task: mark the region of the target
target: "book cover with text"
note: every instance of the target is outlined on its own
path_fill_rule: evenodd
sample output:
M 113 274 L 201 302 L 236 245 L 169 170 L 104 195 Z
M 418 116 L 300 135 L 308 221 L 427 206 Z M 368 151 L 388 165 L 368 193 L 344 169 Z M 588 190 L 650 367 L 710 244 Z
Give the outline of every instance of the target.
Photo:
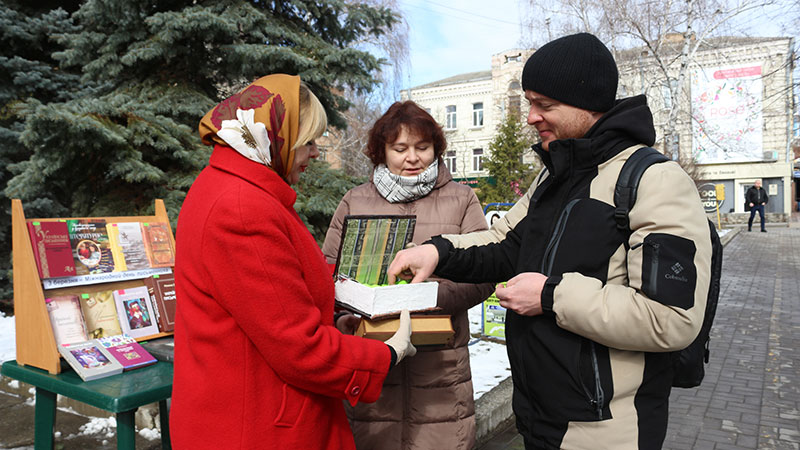
M 89 338 L 98 338 L 117 335 L 122 333 L 120 326 L 114 298 L 111 290 L 89 293 L 84 293 L 80 295 L 80 302 L 87 328 Z
M 169 267 L 174 266 L 174 250 L 171 238 L 171 232 L 168 224 L 160 222 L 152 222 L 148 223 L 142 223 L 142 232 L 149 262 L 151 267 L 155 268 L 162 267 Z
M 122 366 L 124 370 L 129 370 L 154 364 L 157 360 L 130 336 L 124 334 L 107 337 L 96 339 Z
M 77 296 L 72 295 L 50 297 L 45 299 L 46 307 L 49 316 L 55 339 L 57 345 L 70 344 L 88 340 L 87 330 L 82 313 L 80 303 Z
M 109 242 L 104 219 L 72 219 L 67 221 L 71 246 L 77 275 L 86 275 L 110 272 L 114 272 L 114 261 Z
M 65 359 L 81 378 L 85 381 L 89 381 L 117 374 L 122 373 L 123 367 L 96 339 L 73 344 L 59 345 L 58 350 Z
M 137 222 L 108 223 L 107 227 L 110 242 L 115 255 L 115 262 L 120 266 L 119 270 L 138 270 L 150 268 L 150 263 L 148 258 L 142 233 L 141 224 Z
M 144 280 L 150 296 L 156 315 L 157 321 L 162 332 L 174 332 L 176 308 L 176 296 L 174 274 L 166 274 L 164 275 L 155 275 Z
M 139 338 L 154 335 L 160 333 L 156 322 L 148 291 L 145 286 L 133 287 L 135 288 L 122 289 L 113 291 L 120 324 L 123 332 L 135 338 Z
M 67 222 L 60 222 L 33 221 L 27 223 L 39 275 L 43 279 L 76 275 L 76 271 L 69 236 Z

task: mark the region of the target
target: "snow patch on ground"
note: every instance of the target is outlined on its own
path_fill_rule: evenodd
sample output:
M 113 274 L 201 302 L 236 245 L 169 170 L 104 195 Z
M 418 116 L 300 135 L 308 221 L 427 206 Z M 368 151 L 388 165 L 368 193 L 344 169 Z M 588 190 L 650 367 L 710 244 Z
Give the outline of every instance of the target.
M 80 435 L 101 435 L 110 438 L 114 437 L 116 433 L 116 420 L 114 416 L 107 418 L 90 417 L 90 421 L 80 427 Z
M 16 359 L 16 351 L 15 342 L 16 338 L 15 331 L 15 320 L 13 316 L 5 316 L 5 314 L 0 311 L 0 363 L 10 360 Z
M 138 434 L 143 437 L 147 439 L 152 441 L 153 440 L 160 439 L 161 437 L 159 430 L 158 430 L 154 428 L 145 428 L 139 430 Z
M 497 342 L 491 342 L 473 338 L 469 345 L 470 355 L 470 362 L 474 393 L 472 397 L 476 400 L 496 386 L 511 374 L 505 345 Z M 470 333 L 474 336 L 480 335 L 482 328 L 482 303 L 468 310 L 468 314 L 470 325 Z

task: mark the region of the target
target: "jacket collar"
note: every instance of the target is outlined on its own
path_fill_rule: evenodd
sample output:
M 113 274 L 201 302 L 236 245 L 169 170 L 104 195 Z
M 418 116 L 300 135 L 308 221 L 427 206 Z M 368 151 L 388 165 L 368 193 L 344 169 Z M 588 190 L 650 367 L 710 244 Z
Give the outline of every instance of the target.
M 651 147 L 656 139 L 652 116 L 644 95 L 634 97 L 618 100 L 613 108 L 603 115 L 582 138 L 557 140 L 550 143 L 549 151 L 545 151 L 540 143 L 533 146 L 533 150 L 541 157 L 549 172 L 557 179 L 567 175 L 573 170 L 590 169 L 596 167 L 630 146 L 642 143 Z
M 240 178 L 249 183 L 271 194 L 287 208 L 292 209 L 296 200 L 297 194 L 290 186 L 271 169 L 263 165 L 245 158 L 230 147 L 216 144 L 210 159 L 210 166 Z

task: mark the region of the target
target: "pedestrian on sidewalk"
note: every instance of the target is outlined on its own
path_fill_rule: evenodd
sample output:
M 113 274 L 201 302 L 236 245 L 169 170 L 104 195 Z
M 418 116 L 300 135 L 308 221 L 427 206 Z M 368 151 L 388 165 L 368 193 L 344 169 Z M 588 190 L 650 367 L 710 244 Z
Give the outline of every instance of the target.
M 327 128 L 327 117 L 318 99 L 297 76 L 274 74 L 260 78 L 240 92 L 218 104 L 202 118 L 199 128 L 203 143 L 215 146 L 208 165 L 194 182 L 183 203 L 178 221 L 175 275 L 177 298 L 174 374 L 170 420 L 173 447 L 181 449 L 356 449 L 342 402 L 371 402 L 377 400 L 390 367 L 416 351 L 410 342 L 410 321 L 407 310 L 401 315 L 399 331 L 385 343 L 343 334 L 334 325 L 334 286 L 328 265 L 316 242 L 293 207 L 297 196 L 292 187 L 319 151 L 315 142 Z
M 371 404 L 345 405 L 358 450 L 409 450 L 472 449 L 475 443 L 476 425 L 468 345 L 470 337 L 468 309 L 486 299 L 494 289 L 492 284 L 457 283 L 439 279 L 437 305 L 441 310 L 436 314 L 450 314 L 455 335 L 452 344 L 421 347 L 413 358 L 408 358 L 390 370 L 378 400 Z M 480 203 L 470 187 L 454 182 L 451 174 L 441 158 L 448 144 L 441 127 L 432 116 L 412 101 L 394 103 L 370 130 L 366 153 L 374 166 L 371 180 L 348 191 L 340 203 L 331 221 L 323 247 L 323 252 L 330 263 L 335 263 L 345 215 L 417 215 L 412 243 L 419 244 L 438 234 L 459 234 L 488 229 Z
M 769 200 L 767 193 L 762 187 L 762 183 L 761 180 L 756 180 L 753 186 L 748 189 L 745 195 L 750 209 L 750 216 L 748 222 L 748 232 L 752 231 L 752 225 L 756 212 L 758 212 L 760 216 L 761 226 L 761 232 L 767 232 L 765 226 L 765 206 Z
M 612 54 L 594 35 L 583 33 L 560 38 L 541 47 L 527 60 L 522 73 L 522 88 L 530 106 L 527 123 L 536 129 L 542 141 L 533 147 L 546 166 L 524 197 L 486 232 L 436 236 L 422 245 L 399 252 L 389 269 L 390 280 L 399 275 L 417 282 L 433 274 L 456 281 L 507 283 L 495 289 L 502 306 L 507 307 L 506 338 L 514 385 L 513 404 L 518 429 L 528 449 L 660 449 L 665 439 L 673 372 L 671 352 L 685 348 L 695 339 L 702 325 L 709 286 L 712 253 L 708 222 L 694 183 L 675 161 L 651 165 L 640 178 L 638 197 L 628 215 L 630 233 L 617 227 L 613 192 L 623 163 L 640 147 L 653 145 L 656 134 L 645 95 L 615 100 L 619 74 Z

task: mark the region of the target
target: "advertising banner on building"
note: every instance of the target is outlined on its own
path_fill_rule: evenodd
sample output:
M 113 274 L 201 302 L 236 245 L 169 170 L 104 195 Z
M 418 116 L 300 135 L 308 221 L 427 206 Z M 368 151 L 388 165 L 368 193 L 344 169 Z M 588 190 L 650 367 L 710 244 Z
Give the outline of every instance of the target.
M 762 144 L 762 69 L 760 65 L 737 67 L 725 67 L 693 70 L 691 78 L 691 89 L 693 136 L 693 151 L 698 164 L 713 163 L 759 161 L 763 159 Z

